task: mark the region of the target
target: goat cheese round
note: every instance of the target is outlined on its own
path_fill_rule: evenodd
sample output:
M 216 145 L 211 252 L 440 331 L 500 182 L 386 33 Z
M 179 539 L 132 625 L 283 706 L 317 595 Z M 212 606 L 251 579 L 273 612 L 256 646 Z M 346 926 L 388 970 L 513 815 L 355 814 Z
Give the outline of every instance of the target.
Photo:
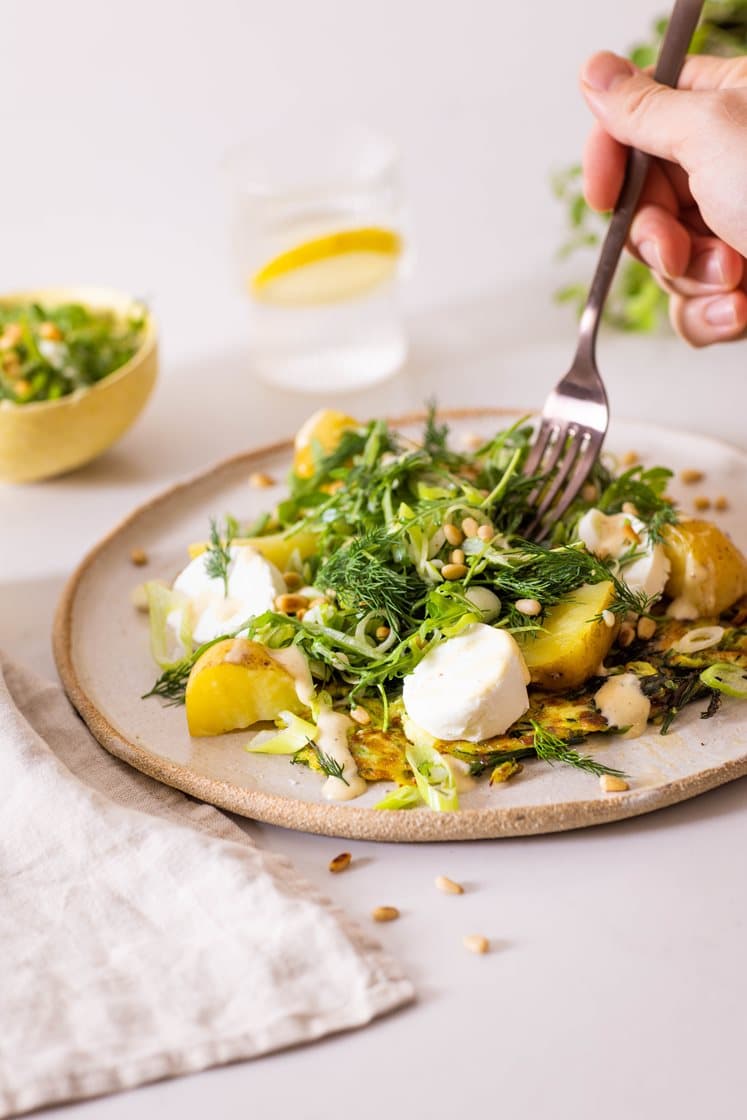
M 209 576 L 205 566 L 207 554 L 203 553 L 190 562 L 175 580 L 173 589 L 180 592 L 187 598 L 186 610 L 190 610 L 193 640 L 199 644 L 235 630 L 243 623 L 267 610 L 273 609 L 275 598 L 287 591 L 281 572 L 249 545 L 232 545 L 229 549 L 230 559 L 227 570 L 227 585 L 222 579 Z M 181 617 L 169 617 L 169 623 L 177 629 L 181 627 Z M 181 616 L 181 609 L 171 615 Z
M 473 623 L 456 635 L 430 650 L 404 681 L 403 700 L 407 714 L 412 721 L 438 739 L 447 741 L 462 740 L 477 742 L 503 733 L 528 710 L 529 703 L 527 689 L 529 672 L 517 643 L 509 633 L 482 623 Z
M 609 558 L 618 562 L 618 576 L 633 592 L 642 592 L 649 598 L 655 598 L 663 593 L 670 571 L 670 564 L 662 544 L 651 542 L 645 523 L 635 516 L 625 513 L 608 515 L 597 509 L 591 509 L 584 514 L 578 523 L 577 534 L 588 550 L 603 559 Z M 624 556 L 633 550 L 638 556 L 628 563 L 619 563 Z

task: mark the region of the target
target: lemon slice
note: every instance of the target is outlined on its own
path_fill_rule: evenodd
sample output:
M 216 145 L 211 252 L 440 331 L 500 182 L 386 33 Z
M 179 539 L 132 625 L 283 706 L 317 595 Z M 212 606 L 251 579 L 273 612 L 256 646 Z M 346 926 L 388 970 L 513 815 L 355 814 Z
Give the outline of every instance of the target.
M 270 304 L 291 307 L 311 306 L 337 302 L 359 296 L 381 285 L 393 275 L 402 246 L 399 234 L 383 228 L 372 227 L 346 230 L 307 241 L 277 256 L 258 271 L 250 281 L 250 290 L 254 298 Z

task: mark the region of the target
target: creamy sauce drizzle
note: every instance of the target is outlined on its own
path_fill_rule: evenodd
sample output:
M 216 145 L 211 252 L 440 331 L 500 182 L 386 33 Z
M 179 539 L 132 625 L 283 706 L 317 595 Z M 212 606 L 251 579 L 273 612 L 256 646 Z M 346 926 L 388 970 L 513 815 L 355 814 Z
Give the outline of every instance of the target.
M 293 677 L 297 696 L 300 702 L 309 708 L 316 694 L 307 660 L 302 651 L 296 646 L 290 646 L 283 649 L 267 649 L 268 654 Z
M 646 729 L 651 707 L 650 700 L 642 693 L 638 677 L 632 673 L 626 673 L 609 678 L 594 695 L 594 702 L 611 728 L 628 728 L 622 737 L 627 739 L 640 736 Z
M 319 713 L 317 720 L 319 734 L 316 744 L 319 750 L 333 759 L 342 766 L 344 781 L 334 776 L 328 776 L 321 790 L 325 799 L 339 801 L 353 799 L 366 791 L 367 783 L 359 775 L 355 761 L 348 747 L 348 730 L 354 726 L 352 719 L 342 713 L 335 712 L 328 708 L 323 708 Z

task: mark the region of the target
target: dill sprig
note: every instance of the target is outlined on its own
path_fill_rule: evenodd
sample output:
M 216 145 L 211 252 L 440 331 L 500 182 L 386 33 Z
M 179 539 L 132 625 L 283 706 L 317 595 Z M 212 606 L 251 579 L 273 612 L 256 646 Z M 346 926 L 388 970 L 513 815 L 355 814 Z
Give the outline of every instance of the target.
M 371 611 L 382 614 L 392 628 L 398 629 L 410 614 L 413 601 L 423 595 L 424 587 L 414 574 L 398 570 L 393 554 L 393 540 L 387 531 L 381 529 L 351 540 L 347 545 L 331 555 L 322 565 L 315 578 L 318 587 L 334 590 L 341 605 L 357 611 Z
M 621 777 L 625 777 L 624 772 L 606 765 L 588 756 L 579 754 L 573 747 L 553 733 L 544 728 L 535 721 L 531 721 L 533 733 L 533 747 L 537 757 L 542 760 L 551 763 L 559 762 L 598 776 L 605 774 Z
M 321 770 L 326 776 L 337 778 L 345 784 L 349 786 L 349 781 L 345 778 L 343 765 L 336 759 L 323 751 L 314 743 L 309 740 L 309 744 L 312 748 Z
M 224 596 L 228 596 L 228 571 L 231 559 L 230 550 L 231 543 L 240 531 L 236 519 L 229 515 L 225 518 L 225 526 L 222 534 L 215 519 L 210 520 L 209 544 L 205 554 L 204 564 L 206 573 L 212 578 L 222 580 L 224 587 Z

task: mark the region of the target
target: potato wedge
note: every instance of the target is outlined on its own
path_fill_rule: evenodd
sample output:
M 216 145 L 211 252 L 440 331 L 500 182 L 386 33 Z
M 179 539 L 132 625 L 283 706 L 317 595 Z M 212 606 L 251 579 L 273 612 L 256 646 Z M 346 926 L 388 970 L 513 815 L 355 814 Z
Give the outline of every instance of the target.
M 718 615 L 747 593 L 747 560 L 733 542 L 719 527 L 705 520 L 685 519 L 675 525 L 667 526 L 663 532 L 665 550 L 671 566 L 670 574 L 665 590 L 665 594 L 692 608 L 692 617 Z
M 312 532 L 303 530 L 288 537 L 281 534 L 276 534 L 253 538 L 235 538 L 231 543 L 237 545 L 248 545 L 252 547 L 282 572 L 288 569 L 293 555 L 296 551 L 304 561 L 315 553 L 317 548 L 317 536 Z M 188 549 L 189 557 L 193 559 L 205 552 L 208 546 L 208 541 L 200 541 L 190 545 Z
M 301 478 L 310 478 L 315 472 L 314 452 L 315 444 L 327 455 L 337 447 L 344 432 L 358 427 L 358 421 L 348 415 L 332 409 L 321 409 L 308 418 L 297 433 L 294 444 L 293 470 Z
M 614 603 L 615 593 L 613 582 L 607 581 L 595 584 L 586 584 L 569 594 L 560 602 L 546 612 L 543 631 L 536 634 L 530 632 L 515 634 L 531 674 L 531 682 L 549 691 L 571 690 L 578 687 L 594 674 L 608 652 L 615 637 L 616 627 L 607 626 L 604 621 L 594 619 Z
M 190 734 L 197 737 L 217 735 L 248 727 L 259 721 L 274 720 L 283 709 L 297 713 L 304 710 L 296 694 L 294 677 L 272 658 L 261 644 L 240 638 L 222 640 L 205 651 L 192 668 L 186 688 L 186 715 Z

